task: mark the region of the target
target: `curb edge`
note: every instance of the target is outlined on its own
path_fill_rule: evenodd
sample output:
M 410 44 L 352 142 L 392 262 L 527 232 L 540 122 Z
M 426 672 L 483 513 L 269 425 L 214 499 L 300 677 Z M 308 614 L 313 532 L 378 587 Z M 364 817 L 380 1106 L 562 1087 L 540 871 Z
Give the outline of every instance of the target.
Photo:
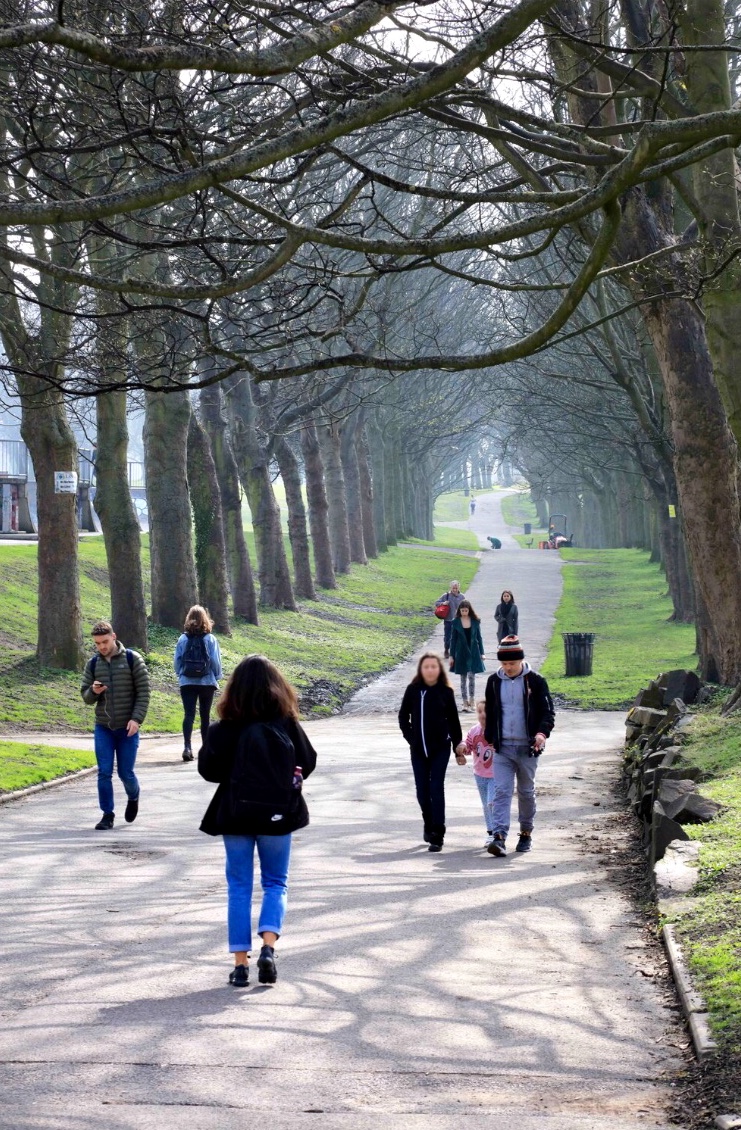
M 700 1062 L 716 1053 L 718 1046 L 711 1035 L 707 1009 L 701 994 L 695 989 L 679 942 L 671 924 L 667 924 L 662 927 L 661 933 L 673 978 L 679 995 L 685 1017 L 687 1021 L 696 1055 Z

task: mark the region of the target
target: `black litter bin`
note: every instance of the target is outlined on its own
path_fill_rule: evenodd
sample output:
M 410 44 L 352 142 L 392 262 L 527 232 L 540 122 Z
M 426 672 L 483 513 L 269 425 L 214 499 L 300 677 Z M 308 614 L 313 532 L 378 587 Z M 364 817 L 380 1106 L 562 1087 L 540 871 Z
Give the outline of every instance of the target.
M 588 676 L 592 674 L 594 633 L 562 633 L 565 651 L 566 676 Z
M 524 523 L 524 535 L 530 535 L 532 531 L 532 524 L 530 523 Z

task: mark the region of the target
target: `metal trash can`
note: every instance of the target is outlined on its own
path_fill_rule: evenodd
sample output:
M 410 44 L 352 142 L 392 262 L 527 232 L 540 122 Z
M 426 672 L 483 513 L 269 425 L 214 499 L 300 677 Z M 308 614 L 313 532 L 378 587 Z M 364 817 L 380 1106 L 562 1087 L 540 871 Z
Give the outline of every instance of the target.
M 594 633 L 562 633 L 565 651 L 565 676 L 590 676 L 592 672 L 593 659 Z
M 526 522 L 523 527 L 524 531 L 524 535 L 530 535 L 532 532 L 532 523 Z

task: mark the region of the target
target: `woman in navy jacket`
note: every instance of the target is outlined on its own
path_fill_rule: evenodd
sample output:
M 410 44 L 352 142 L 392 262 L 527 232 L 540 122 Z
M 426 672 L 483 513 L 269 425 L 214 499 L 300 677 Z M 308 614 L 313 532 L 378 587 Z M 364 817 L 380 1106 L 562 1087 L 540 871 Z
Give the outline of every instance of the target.
M 434 653 L 424 653 L 420 659 L 415 677 L 406 689 L 398 715 L 400 728 L 410 748 L 418 802 L 423 816 L 423 836 L 430 852 L 441 852 L 446 831 L 444 782 L 451 751 L 451 742 L 455 746 L 457 759 L 461 758 L 465 750 L 454 694 L 449 682 L 442 659 Z

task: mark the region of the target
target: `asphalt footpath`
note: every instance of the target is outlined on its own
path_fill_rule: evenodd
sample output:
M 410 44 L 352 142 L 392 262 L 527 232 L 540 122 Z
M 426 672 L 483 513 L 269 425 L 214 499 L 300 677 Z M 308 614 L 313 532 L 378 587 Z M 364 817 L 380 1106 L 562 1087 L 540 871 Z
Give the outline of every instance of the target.
M 287 921 L 278 948 L 279 982 L 235 992 L 227 983 L 223 848 L 196 830 L 213 789 L 179 758 L 179 741 L 145 739 L 140 760 L 142 803 L 138 821 L 99 833 L 93 776 L 0 807 L 0 1127 L 5 1130 L 236 1130 L 255 1125 L 283 1128 L 469 1130 L 632 1130 L 669 1126 L 667 1105 L 682 1032 L 656 978 L 646 975 L 646 936 L 624 889 L 607 876 L 611 837 L 621 834 L 610 786 L 616 775 L 622 716 L 610 713 L 562 712 L 538 770 L 538 813 L 532 853 L 495 860 L 481 849 L 486 833 L 471 768 L 452 765 L 448 775 L 448 833 L 443 854 L 430 856 L 422 842 L 409 759 L 394 716 L 411 667 L 404 664 L 359 696 L 341 716 L 306 725 L 320 756 L 317 772 L 305 785 L 313 823 L 295 836 Z M 497 494 L 482 496 L 469 526 L 479 534 L 502 537 L 501 551 L 482 549 L 480 570 L 468 593 L 482 620 L 491 671 L 495 654 L 494 608 L 502 588 L 513 588 L 521 613 L 521 636 L 535 665 L 542 659 L 561 585 L 558 555 L 520 549 L 505 534 Z M 430 642 L 441 647 L 440 626 Z

